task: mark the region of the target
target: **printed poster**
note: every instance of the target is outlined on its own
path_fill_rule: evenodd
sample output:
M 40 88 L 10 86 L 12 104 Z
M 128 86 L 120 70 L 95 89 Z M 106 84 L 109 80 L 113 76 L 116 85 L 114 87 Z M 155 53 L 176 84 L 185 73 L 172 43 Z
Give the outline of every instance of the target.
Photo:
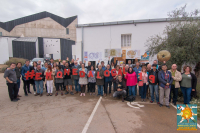
M 105 57 L 121 57 L 122 53 L 122 50 L 120 49 L 105 49 Z
M 195 104 L 178 104 L 177 107 L 177 130 L 197 130 L 197 105 Z
M 126 50 L 122 50 L 122 59 L 126 59 Z
M 97 61 L 102 60 L 102 52 L 87 52 L 88 61 Z M 84 56 L 85 56 L 85 55 L 84 54 Z
M 148 51 L 144 53 L 145 54 L 141 56 L 141 60 L 149 60 L 149 51 Z
M 141 59 L 140 50 L 126 50 L 126 59 Z

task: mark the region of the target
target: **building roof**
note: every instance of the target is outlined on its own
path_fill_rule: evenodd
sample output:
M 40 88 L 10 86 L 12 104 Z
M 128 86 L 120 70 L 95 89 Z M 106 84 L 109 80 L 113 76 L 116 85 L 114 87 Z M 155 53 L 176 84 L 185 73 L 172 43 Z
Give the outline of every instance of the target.
M 75 26 L 78 27 L 87 27 L 102 26 L 115 25 L 130 24 L 134 24 L 136 25 L 138 23 L 146 23 L 161 22 L 167 22 L 171 20 L 168 18 L 159 18 L 157 19 L 147 19 L 135 20 L 121 21 L 110 22 L 96 23 L 83 24 L 79 24 Z
M 63 26 L 66 27 L 77 18 L 77 16 L 73 16 L 68 18 L 63 18 L 61 17 L 45 11 L 43 12 L 42 12 L 35 14 L 27 16 L 21 18 L 6 22 L 0 22 L 0 27 L 9 32 L 16 26 L 22 24 L 34 21 L 45 18 L 49 17 Z
M 36 42 L 38 38 L 36 37 L 22 37 L 12 40 L 14 41 L 18 41 L 31 42 Z

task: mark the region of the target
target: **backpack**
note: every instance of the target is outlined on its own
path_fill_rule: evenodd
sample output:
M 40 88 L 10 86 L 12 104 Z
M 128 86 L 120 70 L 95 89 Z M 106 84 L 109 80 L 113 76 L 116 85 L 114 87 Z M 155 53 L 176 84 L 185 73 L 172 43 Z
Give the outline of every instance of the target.
M 135 96 L 132 95 L 127 97 L 123 100 L 125 100 L 131 102 L 135 101 Z

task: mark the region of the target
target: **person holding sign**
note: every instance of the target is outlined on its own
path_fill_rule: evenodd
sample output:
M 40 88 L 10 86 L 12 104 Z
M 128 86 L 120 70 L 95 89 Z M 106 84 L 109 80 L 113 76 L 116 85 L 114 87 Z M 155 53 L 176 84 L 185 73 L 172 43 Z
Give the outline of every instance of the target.
M 177 66 L 178 65 L 174 64 L 171 66 L 171 70 L 169 70 L 172 74 L 173 81 L 171 87 L 169 99 L 169 102 L 171 102 L 171 91 L 173 94 L 173 101 L 172 101 L 174 105 L 176 105 L 178 94 L 178 90 L 180 87 L 180 83 L 179 83 L 182 79 L 181 73 L 177 70 Z
M 132 69 L 134 68 L 130 67 L 128 69 L 128 73 L 126 74 L 124 74 L 125 79 L 127 80 L 126 85 L 128 87 L 129 91 L 129 96 L 133 95 L 134 97 L 136 95 L 135 90 L 135 89 L 137 82 L 137 77 L 136 72 Z
M 181 90 L 183 94 L 184 100 L 184 104 L 190 104 L 191 97 L 191 93 L 195 94 L 196 92 L 196 88 L 197 80 L 196 76 L 192 73 L 191 74 L 191 70 L 192 70 L 190 66 L 184 66 L 183 71 L 185 72 L 182 74 L 181 89 Z
M 73 95 L 74 95 L 72 89 L 72 80 L 71 79 L 72 71 L 70 67 L 70 65 L 67 61 L 67 63 L 65 63 L 64 74 L 64 79 L 63 77 L 64 83 L 64 87 L 66 87 L 66 91 L 65 95 L 69 94 L 69 91 L 68 91 L 70 88 L 70 94 Z
M 167 108 L 170 108 L 169 103 L 169 97 L 171 85 L 173 81 L 173 79 L 171 74 L 172 73 L 168 71 L 167 68 L 166 64 L 164 64 L 162 65 L 162 69 L 163 70 L 159 71 L 158 76 L 159 81 L 160 95 L 160 105 L 158 106 L 162 107 L 163 105 L 163 101 L 165 95 L 165 103 Z
M 45 70 L 41 69 L 41 65 L 37 64 L 37 67 L 35 71 L 34 70 L 35 74 L 34 78 L 37 92 L 35 95 L 35 96 L 39 95 L 42 96 L 43 94 L 43 83 L 44 75 L 44 71 Z
M 72 76 L 74 81 L 75 87 L 75 92 L 76 90 L 75 94 L 78 94 L 80 92 L 80 88 L 79 79 L 78 70 L 82 67 L 79 65 L 78 64 L 77 60 L 76 62 L 75 60 L 74 65 L 72 68 L 72 72 L 74 72 L 75 74 L 72 73 Z
M 146 98 L 146 94 L 147 90 L 146 92 L 148 83 L 148 77 L 147 70 L 146 66 L 143 66 L 141 70 L 141 73 L 137 74 L 141 77 L 139 78 L 143 80 L 141 81 L 142 83 L 141 90 L 141 94 L 142 102 L 144 102 Z
M 154 93 L 155 91 L 156 99 L 157 104 L 161 104 L 159 103 L 159 99 L 158 84 L 158 73 L 157 66 L 158 65 L 154 64 L 152 66 L 153 69 L 150 71 L 149 72 L 148 80 L 149 84 L 151 99 L 150 103 L 152 103 L 154 102 Z
M 104 95 L 105 96 L 107 96 L 107 92 L 108 86 L 109 84 L 109 94 L 111 97 L 111 89 L 112 81 L 111 81 L 113 78 L 111 74 L 111 68 L 109 67 L 111 67 L 108 63 L 105 71 L 104 70 L 105 82 Z M 105 77 L 105 75 L 106 75 L 106 76 Z
M 96 67 L 92 66 L 91 65 L 90 70 L 88 73 L 88 81 L 89 85 L 88 83 L 89 86 L 88 87 L 90 91 L 90 95 L 92 95 L 92 92 L 94 96 L 95 94 L 95 89 L 96 79 L 95 74 L 96 72 L 94 68 Z M 92 75 L 91 76 L 91 74 L 92 74 Z
M 101 96 L 99 95 L 103 96 L 103 92 L 104 80 L 104 70 L 103 70 L 101 65 L 98 65 L 98 69 L 95 76 L 96 76 L 96 84 L 98 88 L 98 95 L 96 96 Z
M 136 65 L 133 69 L 135 72 L 138 78 L 138 75 L 141 71 L 140 63 L 138 62 L 136 62 Z M 141 87 L 139 87 L 139 94 L 141 97 Z M 137 96 L 137 87 L 135 87 L 135 93 Z M 136 80 L 139 82 L 139 79 Z
M 30 79 L 28 79 L 30 78 L 26 79 L 26 75 L 25 75 L 29 70 L 30 72 L 30 69 L 29 62 L 30 64 L 29 60 L 26 60 L 24 66 L 22 68 L 21 73 L 24 86 L 23 87 L 25 95 L 25 96 L 29 96 L 28 95 L 29 92 L 31 95 L 30 88 Z
M 58 65 L 56 69 L 55 76 L 56 90 L 56 92 L 55 96 L 57 96 L 58 95 L 59 87 L 61 88 L 61 96 L 63 96 L 63 80 L 64 74 L 62 69 L 60 65 Z
M 47 91 L 47 96 L 52 96 L 53 94 L 53 86 L 54 82 L 53 84 L 55 72 L 52 68 L 51 64 L 49 64 L 47 69 L 46 69 L 44 74 L 46 77 Z
M 79 83 L 81 87 L 81 92 L 80 96 L 85 96 L 85 90 L 86 86 L 88 83 L 87 75 L 88 71 L 88 70 L 89 69 L 85 68 L 85 64 L 83 63 L 82 62 L 81 67 L 79 70 L 79 75 L 80 79 L 79 77 Z

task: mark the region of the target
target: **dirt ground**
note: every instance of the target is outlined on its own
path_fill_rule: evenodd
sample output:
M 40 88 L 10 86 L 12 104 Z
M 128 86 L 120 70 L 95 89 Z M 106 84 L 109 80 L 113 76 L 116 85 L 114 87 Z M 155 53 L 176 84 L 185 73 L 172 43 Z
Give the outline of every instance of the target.
M 26 97 L 23 92 L 22 83 L 19 93 L 23 97 L 17 102 L 11 102 L 8 95 L 8 91 L 2 72 L 0 75 L 0 87 L 1 91 L 0 96 L 0 133 L 81 133 L 83 130 L 88 120 L 91 115 L 96 104 L 100 97 L 94 96 L 90 96 L 87 92 L 85 97 L 81 97 L 78 95 L 67 95 L 61 96 L 59 91 L 59 96 L 46 96 L 44 91 L 44 95 L 41 97 L 30 94 Z M 144 105 L 144 107 L 137 108 L 133 108 L 127 105 L 127 102 L 121 102 L 121 100 L 110 97 L 103 97 L 90 123 L 88 128 L 87 133 L 173 133 L 177 132 L 176 127 L 177 127 L 176 123 L 176 109 L 172 107 L 169 109 L 165 107 L 159 107 L 156 103 L 152 104 L 148 101 L 144 102 L 140 102 L 140 98 L 138 96 L 136 101 L 141 105 Z M 33 92 L 32 85 L 30 90 Z

